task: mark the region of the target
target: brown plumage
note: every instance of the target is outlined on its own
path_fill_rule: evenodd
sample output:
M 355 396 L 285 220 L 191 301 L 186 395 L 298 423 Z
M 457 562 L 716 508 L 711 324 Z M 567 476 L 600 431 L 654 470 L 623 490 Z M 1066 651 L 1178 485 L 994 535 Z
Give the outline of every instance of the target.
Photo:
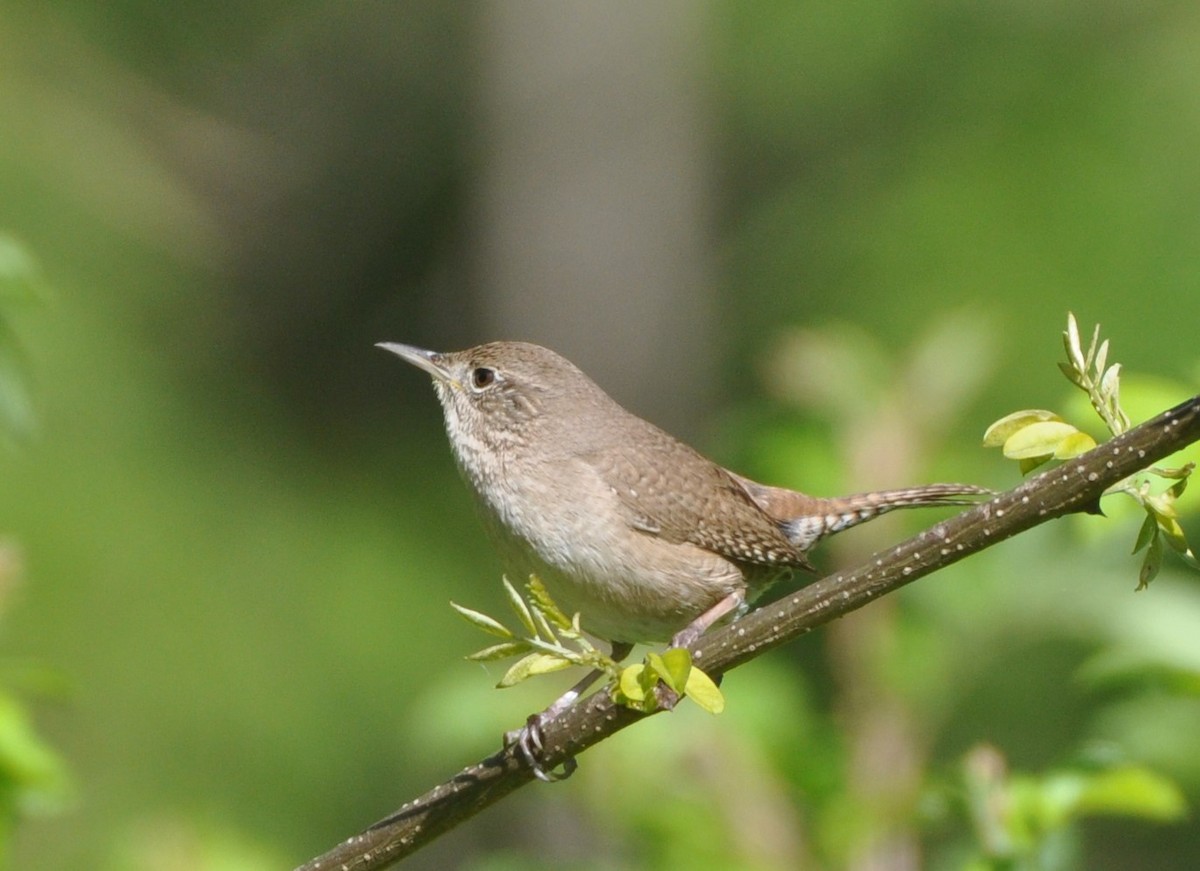
M 564 611 L 581 614 L 583 628 L 613 643 L 613 659 L 622 660 L 634 643 L 671 639 L 672 646 L 689 647 L 712 623 L 739 612 L 781 574 L 811 567 L 805 553 L 821 538 L 896 508 L 960 504 L 989 491 L 969 485 L 943 484 L 825 499 L 755 482 L 722 468 L 663 431 L 622 408 L 570 362 L 548 349 L 526 343 L 496 342 L 445 355 L 393 343 L 380 345 L 432 375 L 456 461 L 481 506 L 483 519 L 510 569 L 519 577 L 535 572 Z M 506 736 L 541 780 L 559 779 L 540 764 L 541 728 L 574 701 L 599 675 L 594 671 L 523 728 Z
M 617 644 L 672 639 L 686 645 L 717 620 L 739 610 L 782 574 L 794 569 L 812 569 L 805 554 L 819 539 L 897 508 L 964 504 L 989 491 L 969 485 L 940 484 L 827 499 L 757 483 L 724 469 L 660 429 L 622 408 L 573 364 L 548 349 L 525 343 L 497 342 L 443 355 L 401 345 L 382 345 L 433 376 L 455 458 L 483 509 L 484 519 L 510 567 L 523 574 L 536 572 L 565 611 L 581 613 L 584 628 Z

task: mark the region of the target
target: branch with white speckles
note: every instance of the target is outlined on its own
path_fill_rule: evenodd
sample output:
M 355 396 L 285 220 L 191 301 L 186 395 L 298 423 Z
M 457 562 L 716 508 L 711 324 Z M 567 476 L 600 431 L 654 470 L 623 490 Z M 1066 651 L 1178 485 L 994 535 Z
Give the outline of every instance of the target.
M 1199 395 L 1075 459 L 1029 479 L 1016 488 L 938 524 L 857 567 L 828 576 L 750 614 L 734 624 L 706 634 L 696 643 L 695 661 L 714 677 L 921 577 L 1049 520 L 1075 512 L 1094 510 L 1102 493 L 1114 484 L 1200 439 L 1200 399 Z M 389 866 L 534 778 L 532 772 L 510 748 L 466 769 L 335 848 L 300 867 L 297 871 L 366 871 Z M 579 701 L 544 729 L 546 768 L 556 766 L 647 715 L 616 705 L 604 689 Z

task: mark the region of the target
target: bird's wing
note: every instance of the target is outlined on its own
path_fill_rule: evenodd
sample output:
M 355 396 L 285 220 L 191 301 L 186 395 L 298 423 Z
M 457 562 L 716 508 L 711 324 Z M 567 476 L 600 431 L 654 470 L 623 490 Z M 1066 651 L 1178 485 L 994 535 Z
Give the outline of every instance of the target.
M 682 443 L 655 429 L 642 438 L 591 453 L 583 458 L 614 493 L 631 527 L 673 542 L 689 542 L 736 562 L 774 566 L 808 566 L 802 551 L 796 548 L 770 516 L 752 499 L 739 479 Z

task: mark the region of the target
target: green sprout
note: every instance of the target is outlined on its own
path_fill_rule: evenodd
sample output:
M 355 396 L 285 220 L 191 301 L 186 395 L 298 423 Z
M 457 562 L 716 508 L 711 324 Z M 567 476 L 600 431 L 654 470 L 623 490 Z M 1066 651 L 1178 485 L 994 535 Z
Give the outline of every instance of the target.
M 1177 501 L 1184 491 L 1196 463 L 1190 462 L 1179 468 L 1153 467 L 1126 478 L 1107 490 L 1104 495 L 1123 494 L 1134 500 L 1146 514 L 1132 553 L 1146 549 L 1136 589 L 1144 589 L 1157 574 L 1161 566 L 1165 545 L 1176 552 L 1187 564 L 1200 569 L 1200 564 L 1188 543 L 1178 519 Z M 989 426 L 984 435 L 984 447 L 1001 447 L 1005 456 L 1019 461 L 1021 473 L 1025 474 L 1051 460 L 1064 460 L 1076 457 L 1096 447 L 1096 440 L 1051 410 L 1027 409 L 1009 414 Z M 1062 336 L 1068 360 L 1057 365 L 1070 382 L 1087 394 L 1093 408 L 1113 437 L 1130 429 L 1131 420 L 1120 404 L 1120 363 L 1108 364 L 1109 341 L 1099 341 L 1100 326 L 1096 325 L 1085 353 L 1075 316 L 1069 312 L 1067 327 Z M 1166 481 L 1172 482 L 1157 493 L 1155 487 Z
M 679 697 L 686 697 L 713 714 L 724 709 L 724 699 L 713 679 L 692 664 L 691 652 L 681 648 L 669 649 L 661 654 L 650 651 L 644 662 L 622 668 L 618 663 L 591 643 L 581 628 L 579 613 L 569 618 L 555 603 L 539 578 L 532 574 L 526 586 L 527 595 L 522 595 L 506 577 L 503 582 L 509 604 L 520 622 L 521 630 L 516 632 L 487 614 L 450 602 L 456 612 L 479 629 L 503 640 L 466 656 L 469 661 L 491 661 L 520 656 L 497 683 L 498 688 L 510 687 L 533 676 L 555 672 L 574 666 L 582 666 L 600 671 L 610 679 L 612 698 L 620 704 L 646 713 L 656 710 L 660 703 L 655 688 L 660 681 Z

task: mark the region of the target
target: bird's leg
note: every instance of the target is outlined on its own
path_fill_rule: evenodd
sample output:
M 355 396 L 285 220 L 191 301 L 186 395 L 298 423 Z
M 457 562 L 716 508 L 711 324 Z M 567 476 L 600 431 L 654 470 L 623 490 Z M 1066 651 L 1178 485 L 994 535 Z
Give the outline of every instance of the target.
M 710 627 L 728 614 L 741 608 L 745 602 L 745 590 L 738 589 L 723 598 L 697 617 L 686 627 L 673 637 L 670 646 L 674 648 L 688 648 Z
M 697 617 L 691 623 L 672 638 L 670 647 L 688 649 L 707 629 L 727 615 L 740 609 L 745 604 L 745 591 L 739 589 L 727 595 Z M 655 694 L 659 707 L 665 710 L 672 710 L 679 700 L 679 695 L 664 683 L 660 682 L 655 686 Z
M 578 765 L 573 757 L 564 760 L 562 773 L 546 769 L 539 760 L 543 750 L 543 728 L 574 703 L 605 672 L 600 669 L 593 669 L 542 712 L 530 716 L 522 728 L 505 733 L 504 742 L 506 746 L 514 744 L 537 778 L 548 783 L 565 779 L 573 773 Z M 629 654 L 634 645 L 622 642 L 612 642 L 611 658 L 618 663 Z

